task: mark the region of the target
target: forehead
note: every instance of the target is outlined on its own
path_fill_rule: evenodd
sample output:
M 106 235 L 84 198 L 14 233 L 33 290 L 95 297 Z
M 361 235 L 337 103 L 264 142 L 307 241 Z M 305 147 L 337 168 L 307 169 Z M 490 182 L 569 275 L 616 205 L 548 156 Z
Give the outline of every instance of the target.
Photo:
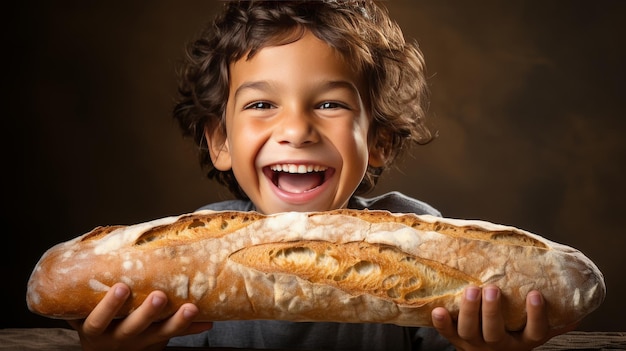
M 245 55 L 229 65 L 230 84 L 231 92 L 244 82 L 261 80 L 268 81 L 283 79 L 291 82 L 295 80 L 306 81 L 327 80 L 338 80 L 347 81 L 359 88 L 364 88 L 363 81 L 356 65 L 352 64 L 337 50 L 311 33 L 306 31 L 302 36 L 283 44 L 264 46 L 252 55 Z

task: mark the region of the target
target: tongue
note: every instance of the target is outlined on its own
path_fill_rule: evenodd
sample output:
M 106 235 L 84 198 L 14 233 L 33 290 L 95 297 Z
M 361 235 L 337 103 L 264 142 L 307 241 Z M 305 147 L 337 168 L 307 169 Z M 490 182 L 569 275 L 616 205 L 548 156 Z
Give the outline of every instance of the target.
M 322 172 L 317 172 L 301 174 L 288 173 L 284 172 L 279 172 L 277 175 L 277 184 L 279 188 L 287 192 L 294 193 L 302 193 L 306 191 L 310 190 L 318 186 L 322 183 Z

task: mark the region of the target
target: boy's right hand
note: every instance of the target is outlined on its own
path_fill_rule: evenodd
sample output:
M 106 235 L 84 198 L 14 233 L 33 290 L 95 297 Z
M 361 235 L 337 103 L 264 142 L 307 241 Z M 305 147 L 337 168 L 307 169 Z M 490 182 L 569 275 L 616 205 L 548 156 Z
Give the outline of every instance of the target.
M 175 336 L 194 334 L 210 329 L 213 324 L 209 322 L 199 323 L 192 323 L 199 311 L 195 305 L 190 303 L 182 305 L 175 314 L 164 320 L 155 320 L 167 303 L 167 296 L 162 291 L 153 291 L 137 309 L 123 319 L 114 318 L 118 311 L 130 295 L 130 288 L 121 282 L 111 287 L 105 296 L 89 315 L 86 319 L 69 321 L 70 325 L 77 330 L 83 350 L 161 350 L 165 348 L 169 339 Z

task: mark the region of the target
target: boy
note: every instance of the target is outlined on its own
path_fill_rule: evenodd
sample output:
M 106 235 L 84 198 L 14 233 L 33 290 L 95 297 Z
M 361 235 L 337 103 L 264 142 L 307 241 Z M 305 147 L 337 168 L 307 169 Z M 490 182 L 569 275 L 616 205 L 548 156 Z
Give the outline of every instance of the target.
M 204 208 L 218 210 L 254 210 L 267 214 L 285 211 L 321 211 L 347 207 L 434 214 L 440 214 L 428 205 L 397 193 L 391 193 L 372 199 L 358 197 L 373 188 L 379 175 L 412 143 L 427 143 L 433 138 L 424 122 L 425 86 L 423 57 L 416 46 L 405 43 L 401 31 L 382 8 L 370 1 L 232 1 L 225 3 L 225 10 L 189 49 L 186 65 L 181 73 L 180 98 L 173 112 L 186 135 L 191 136 L 200 147 L 201 164 L 209 166 L 209 177 L 227 186 L 238 199 L 210 205 Z M 111 319 L 131 292 L 125 284 L 116 284 L 85 321 L 72 321 L 85 350 L 159 350 L 167 345 L 258 348 L 384 350 L 420 349 L 427 350 L 486 350 L 490 349 L 529 350 L 556 334 L 548 328 L 544 301 L 538 291 L 529 293 L 527 300 L 528 321 L 525 329 L 514 333 L 505 331 L 499 304 L 501 292 L 494 286 L 467 288 L 458 317 L 454 321 L 446 310 L 439 308 L 431 312 L 435 328 L 411 328 L 378 324 L 294 323 L 279 321 L 230 321 L 210 323 L 192 323 L 198 311 L 197 306 L 186 304 L 167 320 L 155 322 L 154 318 L 168 300 L 160 290 L 150 294 L 138 309 L 122 320 Z

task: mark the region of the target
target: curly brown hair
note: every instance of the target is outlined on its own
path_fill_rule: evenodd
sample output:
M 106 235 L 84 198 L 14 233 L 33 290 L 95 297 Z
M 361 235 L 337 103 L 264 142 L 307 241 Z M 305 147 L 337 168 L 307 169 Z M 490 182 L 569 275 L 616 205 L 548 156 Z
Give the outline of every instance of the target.
M 379 168 L 369 167 L 355 194 L 363 194 L 373 189 L 381 173 L 411 144 L 426 144 L 435 137 L 424 121 L 428 91 L 426 83 L 424 58 L 416 43 L 407 43 L 399 26 L 389 16 L 387 9 L 369 0 L 251 1 L 225 1 L 223 12 L 188 46 L 185 59 L 179 73 L 179 96 L 173 111 L 174 118 L 178 121 L 184 136 L 192 137 L 200 149 L 200 164 L 209 168 L 208 177 L 226 186 L 237 198 L 246 199 L 246 195 L 239 186 L 232 171 L 220 171 L 213 167 L 204 135 L 205 129 L 221 128 L 222 135 L 226 135 L 224 116 L 229 90 L 229 64 L 244 57 L 251 58 L 262 48 L 294 42 L 308 30 L 335 49 L 349 62 L 353 63 L 368 85 L 366 99 L 372 120 L 369 135 L 370 145 L 382 153 L 385 165 Z

